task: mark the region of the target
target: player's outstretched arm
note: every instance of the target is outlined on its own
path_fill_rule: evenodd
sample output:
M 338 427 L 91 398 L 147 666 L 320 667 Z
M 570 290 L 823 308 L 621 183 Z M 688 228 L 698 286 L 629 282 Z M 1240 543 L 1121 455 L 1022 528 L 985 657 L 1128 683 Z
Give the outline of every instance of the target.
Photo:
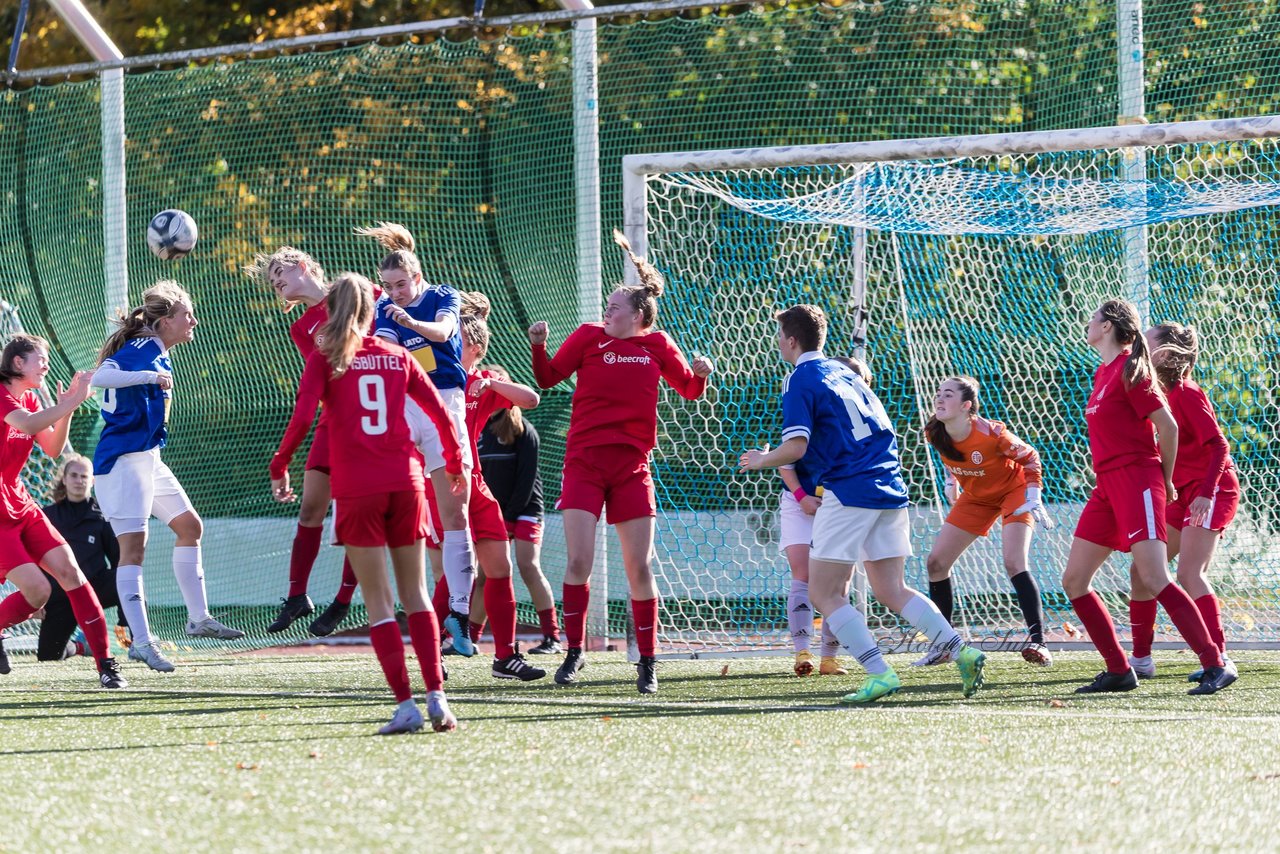
M 803 458 L 808 446 L 808 439 L 804 437 L 793 437 L 783 442 L 778 448 L 770 450 L 767 444 L 762 449 L 751 449 L 742 454 L 739 461 L 739 471 L 754 471 L 766 468 L 776 468 L 789 463 L 793 463 Z
M 686 399 L 695 400 L 705 392 L 708 378 L 714 370 L 714 364 L 709 357 L 697 355 L 691 366 L 677 345 L 663 333 L 662 339 L 666 349 L 660 355 L 662 374 L 667 383 L 679 394 Z
M 526 410 L 536 409 L 540 402 L 540 395 L 533 389 L 526 385 L 492 377 L 485 377 L 468 385 L 468 396 L 477 397 L 491 390 L 512 404 Z
M 55 457 L 61 454 L 66 443 L 66 435 L 71 415 L 89 397 L 91 373 L 78 371 L 73 378 L 70 388 L 64 391 L 60 384 L 58 388 L 58 401 L 52 406 L 33 412 L 18 408 L 5 415 L 4 423 L 36 438 L 45 452 Z
M 532 353 L 532 365 L 536 382 L 541 389 L 550 389 L 570 376 L 580 367 L 585 339 L 584 327 L 580 327 L 565 340 L 553 358 L 547 356 L 546 346 L 549 330 L 548 324 L 544 321 L 538 321 L 530 326 L 528 332 Z
M 316 351 L 308 357 L 299 386 L 293 413 L 279 446 L 269 465 L 269 471 L 272 484 L 272 497 L 279 502 L 291 502 L 297 499 L 289 484 L 288 467 L 294 455 L 309 431 L 325 389 L 330 366 L 323 353 Z

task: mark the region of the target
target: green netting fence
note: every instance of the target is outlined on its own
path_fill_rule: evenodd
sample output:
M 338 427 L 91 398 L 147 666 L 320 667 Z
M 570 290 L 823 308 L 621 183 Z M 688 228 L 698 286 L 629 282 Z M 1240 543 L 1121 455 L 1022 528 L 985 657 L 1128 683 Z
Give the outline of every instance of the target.
M 524 328 L 533 320 L 549 320 L 555 345 L 578 323 L 573 33 L 567 26 L 520 26 L 478 38 L 470 30 L 424 43 L 380 44 L 125 74 L 129 297 L 159 278 L 178 278 L 193 294 L 201 324 L 194 343 L 176 350 L 171 437 L 164 454 L 206 520 L 206 578 L 215 610 L 260 645 L 280 640 L 261 632 L 285 589 L 294 510 L 271 502 L 265 466 L 288 417 L 301 365 L 273 296 L 238 273 L 252 255 L 288 242 L 313 254 L 330 271 L 373 272 L 380 251 L 352 236 L 353 227 L 381 219 L 403 222 L 416 234 L 427 277 L 486 292 L 494 303 L 492 360 L 531 382 Z M 603 230 L 621 222 L 621 157 L 631 153 L 1056 129 L 1115 124 L 1118 114 L 1115 7 L 1110 3 L 1037 0 L 924 4 L 889 2 L 757 7 L 734 14 L 689 13 L 599 26 L 599 150 Z M 101 85 L 90 81 L 43 85 L 0 93 L 0 297 L 18 308 L 25 329 L 54 341 L 54 380 L 92 366 L 105 329 Z M 714 390 L 706 402 L 665 406 L 656 473 L 668 639 L 695 637 L 700 645 L 778 642 L 784 629 L 785 565 L 770 547 L 749 550 L 752 558 L 726 557 L 713 529 L 673 522 L 725 509 L 734 451 L 704 437 L 723 429 L 745 442 L 769 439 L 764 408 L 736 411 Z M 1269 5 L 1219 6 L 1178 0 L 1146 8 L 1146 98 L 1151 121 L 1273 114 L 1280 98 L 1280 12 Z M 681 345 L 731 364 L 759 356 L 717 346 L 717 319 L 693 282 L 676 287 L 663 303 L 663 322 Z M 158 636 L 180 642 L 183 616 L 169 564 L 170 535 L 155 526 L 145 574 Z M 161 262 L 144 247 L 145 224 L 155 212 L 174 206 L 189 211 L 201 226 L 201 244 L 182 262 Z M 543 436 L 542 474 L 550 507 L 556 498 L 572 390 L 562 386 L 529 415 Z M 741 281 L 740 300 L 765 306 L 771 256 L 725 256 L 724 282 Z M 616 551 L 607 555 L 609 632 L 622 634 L 625 581 Z M 311 583 L 312 598 L 327 600 L 336 588 L 341 554 L 325 548 Z M 557 592 L 564 568 L 563 537 L 551 512 L 543 564 Z M 1050 484 L 1066 478 L 1084 439 L 1048 451 Z M 90 452 L 100 422 L 88 411 L 74 422 L 73 444 Z M 772 492 L 729 509 L 767 527 Z M 603 292 L 622 276 L 621 261 L 607 250 L 595 273 Z M 1088 368 L 1077 359 L 1061 370 L 1062 393 L 1078 393 Z M 898 427 L 914 460 L 914 401 L 907 392 Z M 689 602 L 674 579 L 699 572 L 715 582 Z M 1016 400 L 999 370 L 983 375 L 989 399 Z M 910 366 L 887 358 L 879 374 L 907 390 Z M 762 402 L 776 395 L 776 369 L 747 382 Z M 49 465 L 37 459 L 30 470 L 34 492 L 47 489 Z M 945 243 L 919 246 L 920 264 L 945 254 Z M 1223 225 L 1246 236 L 1258 226 L 1244 216 Z M 1070 335 L 1076 318 L 1063 315 L 1051 334 Z M 907 571 L 920 584 L 924 559 L 918 555 Z M 1275 460 L 1267 456 L 1259 474 L 1274 479 Z M 1040 577 L 1051 580 L 1058 568 L 1045 558 Z M 796 296 L 812 293 L 813 284 L 796 280 Z

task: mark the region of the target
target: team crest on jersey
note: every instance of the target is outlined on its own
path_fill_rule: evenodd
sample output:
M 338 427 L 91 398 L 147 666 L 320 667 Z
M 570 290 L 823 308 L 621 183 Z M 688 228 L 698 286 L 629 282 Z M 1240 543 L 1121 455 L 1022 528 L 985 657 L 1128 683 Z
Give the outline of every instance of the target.
M 971 453 L 970 457 L 973 464 L 978 465 L 982 464 L 984 460 L 983 454 L 976 450 Z
M 616 355 L 613 351 L 608 351 L 603 354 L 603 361 L 607 364 L 614 364 L 616 361 Z

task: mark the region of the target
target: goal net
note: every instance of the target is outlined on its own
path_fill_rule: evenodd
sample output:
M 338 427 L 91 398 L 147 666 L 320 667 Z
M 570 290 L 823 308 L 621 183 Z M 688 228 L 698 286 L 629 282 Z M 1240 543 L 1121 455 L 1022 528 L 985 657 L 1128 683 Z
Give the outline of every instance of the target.
M 1280 160 L 1274 119 L 983 137 L 630 157 L 629 234 L 668 277 L 662 324 L 684 345 L 718 357 L 714 388 L 692 419 L 674 411 L 691 405 L 671 395 L 672 419 L 686 428 L 661 437 L 655 461 L 662 510 L 660 568 L 666 648 L 701 650 L 781 645 L 786 640 L 785 599 L 790 572 L 777 547 L 779 476 L 731 474 L 739 452 L 778 439 L 783 365 L 776 350 L 774 312 L 794 303 L 818 303 L 830 316 L 827 354 L 864 354 L 873 374 L 873 386 L 895 423 L 911 504 L 913 550 L 907 582 L 927 590 L 925 558 L 946 514 L 940 461 L 923 440 L 922 427 L 939 381 L 954 374 L 972 375 L 981 382 L 983 415 L 1002 421 L 1040 451 L 1045 467 L 1045 496 L 1056 527 L 1034 533 L 1030 567 L 1044 594 L 1048 635 L 1054 641 L 1084 640 L 1059 582 L 1077 519 L 1093 483 L 1083 411 L 1098 359 L 1084 342 L 1084 324 L 1102 300 L 1132 298 L 1149 321 L 1191 323 L 1201 333 L 1202 351 L 1194 375 L 1208 393 L 1229 439 L 1244 493 L 1240 513 L 1223 537 L 1212 568 L 1230 643 L 1280 642 L 1280 552 L 1275 545 L 1277 486 L 1277 256 Z M 998 528 L 967 551 L 953 569 L 957 625 L 975 640 L 1022 640 L 1024 625 L 1003 565 Z M 1095 581 L 1123 632 L 1127 627 L 1128 557 L 1116 554 Z M 898 620 L 871 599 L 867 614 L 884 638 L 911 643 Z

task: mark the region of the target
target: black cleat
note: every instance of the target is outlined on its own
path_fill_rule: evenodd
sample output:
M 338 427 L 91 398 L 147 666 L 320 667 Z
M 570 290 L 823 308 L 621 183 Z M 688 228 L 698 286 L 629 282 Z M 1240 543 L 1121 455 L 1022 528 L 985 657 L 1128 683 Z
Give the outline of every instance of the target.
M 1075 693 L 1085 694 L 1092 693 L 1126 692 L 1136 689 L 1139 683 L 1134 671 L 1131 666 L 1126 672 L 1119 674 L 1103 671 L 1090 683 L 1076 689 Z
M 1232 665 L 1221 667 L 1212 667 L 1205 669 L 1198 686 L 1188 691 L 1189 695 L 1206 695 L 1213 694 L 1228 687 L 1238 679 L 1238 670 Z
M 0 634 L 0 675 L 5 675 L 11 673 L 11 665 L 10 660 L 4 646 L 4 636 Z
M 640 694 L 656 694 L 658 690 L 658 684 L 656 676 L 656 658 L 652 656 L 642 656 L 637 664 L 637 689 Z
M 525 682 L 534 681 L 545 677 L 546 670 L 528 664 L 519 651 L 517 646 L 515 653 L 502 659 L 495 659 L 492 668 L 492 677 L 500 679 L 513 679 Z
M 571 685 L 577 683 L 579 672 L 585 669 L 586 665 L 582 649 L 570 647 L 567 651 L 565 659 L 555 673 L 554 680 L 558 685 Z
M 128 684 L 120 672 L 119 665 L 113 657 L 109 657 L 98 660 L 98 667 L 100 683 L 103 688 L 114 689 L 128 688 Z
M 536 646 L 528 650 L 528 654 L 535 655 L 559 654 L 562 650 L 558 639 L 548 636 L 544 636 L 542 641 Z
M 350 610 L 350 605 L 334 601 L 325 610 L 321 615 L 310 624 L 309 631 L 313 636 L 322 637 L 332 634 L 347 616 Z
M 279 613 L 274 621 L 265 630 L 270 633 L 277 633 L 282 632 L 289 628 L 291 624 L 297 620 L 310 615 L 314 612 L 314 606 L 309 597 L 305 593 L 296 596 L 292 596 L 282 600 L 282 604 Z

